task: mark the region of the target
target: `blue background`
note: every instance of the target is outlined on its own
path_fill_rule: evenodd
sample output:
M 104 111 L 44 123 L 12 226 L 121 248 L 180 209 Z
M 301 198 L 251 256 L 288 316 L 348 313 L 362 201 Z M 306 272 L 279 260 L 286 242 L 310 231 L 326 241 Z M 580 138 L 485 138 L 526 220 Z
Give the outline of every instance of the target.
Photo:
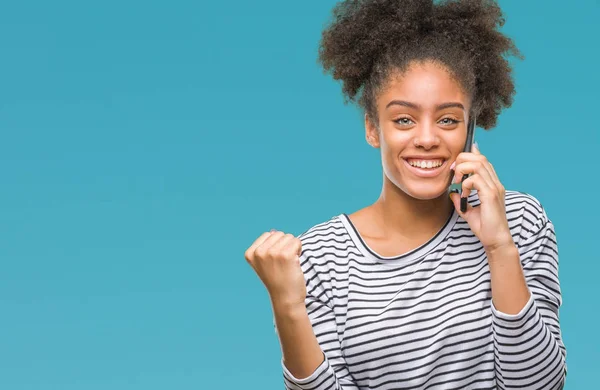
M 381 183 L 379 155 L 365 143 L 361 115 L 355 107 L 344 105 L 339 85 L 323 75 L 315 60 L 322 25 L 327 21 L 333 1 L 170 1 L 3 1 L 0 7 L 0 175 L 0 389 L 283 389 L 278 341 L 274 332 L 268 295 L 243 257 L 244 250 L 262 231 L 275 228 L 297 234 L 337 213 L 354 211 L 377 199 Z M 569 365 L 568 389 L 591 388 L 597 381 L 600 347 L 598 335 L 598 209 L 599 91 L 598 49 L 600 7 L 597 0 L 559 1 L 501 1 L 507 20 L 505 27 L 527 58 L 515 64 L 517 93 L 513 107 L 501 114 L 497 129 L 476 134 L 481 150 L 493 162 L 506 188 L 532 193 L 542 202 L 556 226 L 561 256 L 560 274 L 564 297 L 561 318 Z

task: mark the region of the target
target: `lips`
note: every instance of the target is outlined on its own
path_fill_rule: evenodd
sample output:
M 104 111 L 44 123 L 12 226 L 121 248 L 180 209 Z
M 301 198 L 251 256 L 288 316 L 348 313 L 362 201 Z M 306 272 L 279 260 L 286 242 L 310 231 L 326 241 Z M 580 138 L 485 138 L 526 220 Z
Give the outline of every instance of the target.
M 410 172 L 411 172 L 416 176 L 426 178 L 436 177 L 443 172 L 447 161 L 445 158 L 437 157 L 432 158 L 414 157 L 404 158 L 403 161 Z
M 406 159 L 406 160 L 411 166 L 419 168 L 426 169 L 436 168 L 440 166 L 444 163 L 444 159 L 418 159 L 408 158 L 410 159 Z

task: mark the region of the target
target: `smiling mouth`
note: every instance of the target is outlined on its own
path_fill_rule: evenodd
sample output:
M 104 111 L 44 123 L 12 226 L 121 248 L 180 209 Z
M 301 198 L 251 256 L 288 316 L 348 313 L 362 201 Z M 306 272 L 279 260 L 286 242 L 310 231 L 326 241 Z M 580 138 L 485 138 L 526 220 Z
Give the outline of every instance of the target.
M 440 167 L 444 164 L 445 160 L 443 159 L 412 159 L 408 158 L 410 159 L 405 159 L 405 160 L 410 166 L 421 169 L 430 170 L 436 169 Z
M 422 178 L 433 178 L 438 177 L 441 173 L 445 171 L 445 167 L 448 160 L 444 158 L 421 159 L 417 158 L 403 158 L 404 163 L 410 172 L 415 176 Z

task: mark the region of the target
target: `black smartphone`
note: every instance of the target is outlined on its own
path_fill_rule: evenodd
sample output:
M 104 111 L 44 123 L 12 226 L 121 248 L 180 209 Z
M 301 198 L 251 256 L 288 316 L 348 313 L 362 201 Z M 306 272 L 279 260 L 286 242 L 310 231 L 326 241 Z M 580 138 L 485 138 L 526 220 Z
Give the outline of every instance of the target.
M 467 135 L 465 145 L 463 149 L 464 152 L 471 152 L 474 140 L 474 136 L 475 130 L 476 119 L 474 116 L 470 116 L 469 122 L 467 126 Z M 455 192 L 461 194 L 462 192 L 462 182 L 470 175 L 464 175 L 461 180 L 461 183 L 453 183 L 450 185 L 449 192 Z M 462 212 L 466 212 L 467 208 L 467 198 L 461 198 L 461 203 L 460 207 Z M 451 178 L 455 177 L 454 176 L 454 171 L 451 172 Z

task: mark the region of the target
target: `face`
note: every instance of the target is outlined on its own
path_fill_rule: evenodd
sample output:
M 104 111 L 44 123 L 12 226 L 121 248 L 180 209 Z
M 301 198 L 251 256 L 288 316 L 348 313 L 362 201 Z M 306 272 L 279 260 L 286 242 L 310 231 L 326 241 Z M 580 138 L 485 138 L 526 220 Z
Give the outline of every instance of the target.
M 411 65 L 401 76 L 392 78 L 377 98 L 378 123 L 374 124 L 366 118 L 367 140 L 372 146 L 380 148 L 383 168 L 387 181 L 395 186 L 411 197 L 424 200 L 445 196 L 450 180 L 450 165 L 462 151 L 466 140 L 468 113 L 471 101 L 456 80 L 451 78 L 448 72 L 438 65 L 428 62 Z

